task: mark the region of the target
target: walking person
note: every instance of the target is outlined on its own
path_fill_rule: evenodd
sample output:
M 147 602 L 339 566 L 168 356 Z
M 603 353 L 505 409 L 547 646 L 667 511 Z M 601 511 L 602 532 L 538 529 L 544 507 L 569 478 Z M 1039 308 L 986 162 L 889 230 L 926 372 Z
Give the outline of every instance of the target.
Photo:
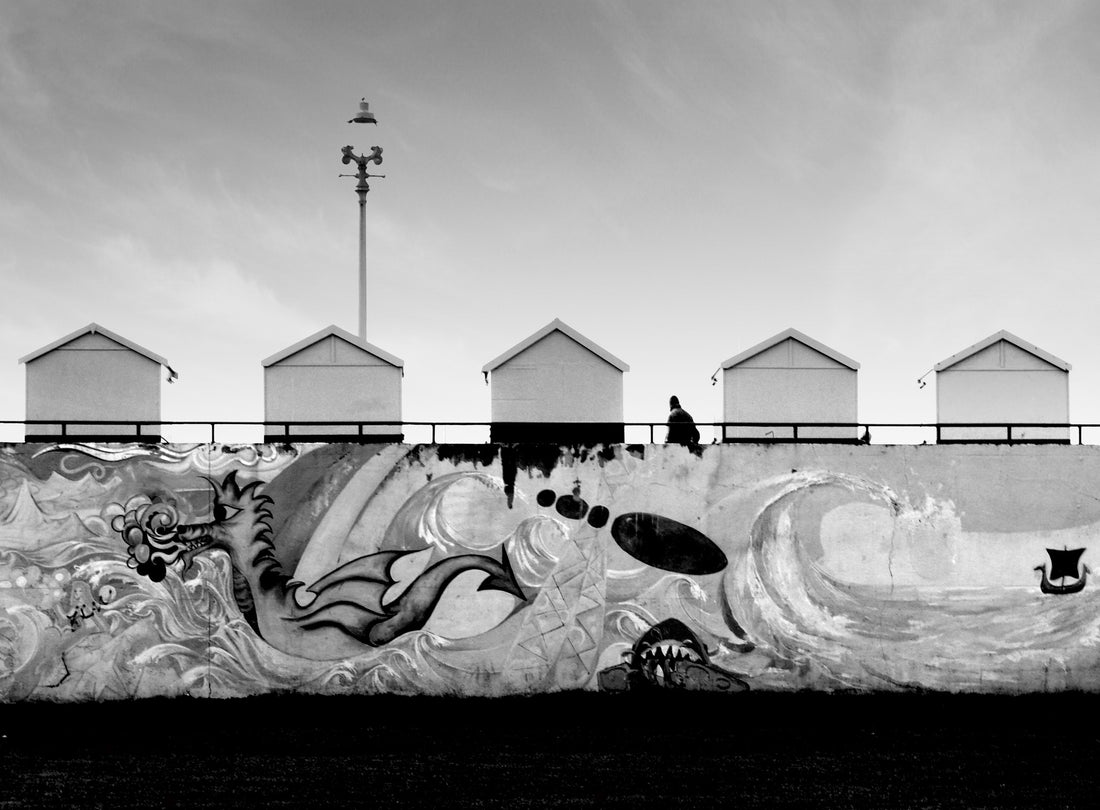
M 669 403 L 670 411 L 668 419 L 668 429 L 666 443 L 688 445 L 698 445 L 700 435 L 691 415 L 685 410 L 681 406 L 677 396 L 671 396 Z

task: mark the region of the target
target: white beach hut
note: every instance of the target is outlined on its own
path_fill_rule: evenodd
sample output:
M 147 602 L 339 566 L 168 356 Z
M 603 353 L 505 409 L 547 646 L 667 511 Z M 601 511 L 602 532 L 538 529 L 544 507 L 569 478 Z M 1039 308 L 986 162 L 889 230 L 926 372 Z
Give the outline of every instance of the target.
M 95 323 L 91 323 L 19 359 L 26 367 L 26 441 L 69 439 L 115 441 L 161 441 L 161 396 L 160 368 L 167 369 L 169 381 L 177 376 L 163 357 Z M 47 424 L 29 424 L 37 420 L 45 420 Z M 126 424 L 109 424 L 105 422 L 122 422 Z
M 561 321 L 556 319 L 482 366 L 482 371 L 491 382 L 492 440 L 499 442 L 606 443 L 623 442 L 623 375 L 630 367 L 602 347 Z
M 1068 427 L 1026 427 L 1037 424 L 1067 425 L 1069 421 L 1068 394 L 1069 363 L 1006 331 L 1002 330 L 936 364 L 937 419 L 940 442 L 1013 441 L 1065 443 L 1069 440 Z M 993 423 L 991 427 L 950 427 L 950 423 Z
M 329 326 L 263 360 L 264 373 L 265 441 L 363 441 L 380 442 L 401 441 L 403 360 L 336 326 Z M 307 422 L 324 422 L 329 424 L 311 425 Z
M 792 328 L 779 333 L 722 362 L 724 403 L 723 418 L 724 422 L 755 422 L 763 425 L 724 428 L 724 441 L 789 441 L 850 442 L 858 440 L 857 417 L 857 375 L 860 364 L 835 350 Z M 849 426 L 812 426 L 821 422 L 842 423 Z M 794 426 L 773 423 L 799 423 Z

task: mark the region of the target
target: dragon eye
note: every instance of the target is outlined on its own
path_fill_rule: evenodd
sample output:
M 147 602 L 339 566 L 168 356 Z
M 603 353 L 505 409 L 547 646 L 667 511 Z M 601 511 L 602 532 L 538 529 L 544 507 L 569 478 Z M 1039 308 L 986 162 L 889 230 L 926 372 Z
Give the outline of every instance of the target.
M 214 506 L 213 514 L 215 521 L 222 522 L 230 519 L 234 517 L 242 511 L 240 508 L 226 505 L 219 503 Z

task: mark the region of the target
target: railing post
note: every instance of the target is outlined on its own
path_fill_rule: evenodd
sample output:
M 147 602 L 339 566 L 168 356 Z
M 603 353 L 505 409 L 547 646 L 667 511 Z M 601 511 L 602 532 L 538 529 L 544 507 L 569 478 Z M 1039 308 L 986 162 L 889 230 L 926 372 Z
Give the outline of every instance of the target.
M 655 427 L 654 423 L 649 423 L 649 444 L 655 444 Z
M 792 436 L 793 442 L 798 443 L 798 425 L 793 423 L 792 428 Z
M 1079 424 L 1077 425 L 1078 439 L 1078 445 L 1083 445 L 1083 439 L 1082 434 L 1083 426 Z
M 936 444 L 941 444 L 941 426 L 937 423 L 935 426 L 935 436 Z
M 436 442 L 436 425 L 433 421 L 431 424 L 431 441 L 430 443 L 434 445 Z

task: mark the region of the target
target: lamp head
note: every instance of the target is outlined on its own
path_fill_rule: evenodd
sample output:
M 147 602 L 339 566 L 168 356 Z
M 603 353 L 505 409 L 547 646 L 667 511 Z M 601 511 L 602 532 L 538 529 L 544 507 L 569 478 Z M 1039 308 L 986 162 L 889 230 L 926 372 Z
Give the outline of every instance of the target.
M 369 105 L 364 98 L 359 105 L 359 110 L 353 118 L 349 119 L 348 123 L 365 123 L 378 124 L 375 115 L 369 111 Z

